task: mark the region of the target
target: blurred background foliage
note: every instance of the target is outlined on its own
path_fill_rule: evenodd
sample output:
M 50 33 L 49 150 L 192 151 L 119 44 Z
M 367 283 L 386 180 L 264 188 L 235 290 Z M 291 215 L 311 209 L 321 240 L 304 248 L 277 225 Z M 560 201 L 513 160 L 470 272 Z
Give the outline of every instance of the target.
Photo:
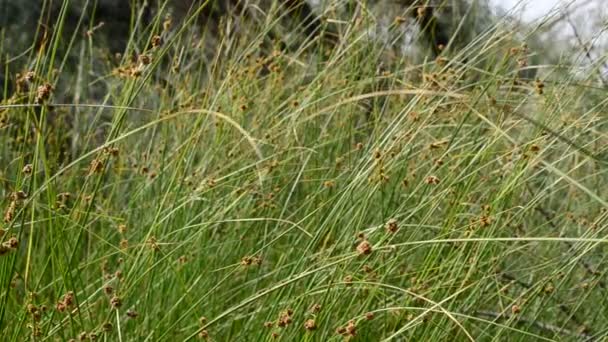
M 334 19 L 349 20 L 357 10 L 373 18 L 374 24 L 369 26 L 369 40 L 392 47 L 398 54 L 422 59 L 439 53 L 438 46 L 447 45 L 449 38 L 454 36 L 449 45 L 453 50 L 461 48 L 472 41 L 482 32 L 492 26 L 495 21 L 486 1 L 451 0 L 437 0 L 371 1 L 362 6 L 356 6 L 350 1 L 324 1 L 290 0 L 274 2 L 270 0 L 251 1 L 153 0 L 84 0 L 70 1 L 48 0 L 0 0 L 0 22 L 2 75 L 5 92 L 10 93 L 19 74 L 32 69 L 32 64 L 36 62 L 35 55 L 57 43 L 59 54 L 67 53 L 62 70 L 75 69 L 80 49 L 74 47 L 84 44 L 87 49 L 95 49 L 94 55 L 102 62 L 117 54 L 136 54 L 140 51 L 125 51 L 126 47 L 145 49 L 151 32 L 160 28 L 163 18 L 170 21 L 174 28 L 179 28 L 192 13 L 197 12 L 195 25 L 189 25 L 188 29 L 198 31 L 207 41 L 205 54 L 212 57 L 212 49 L 221 33 L 219 27 L 231 27 L 225 31 L 238 31 L 250 25 L 260 25 L 269 19 L 269 12 L 280 10 L 284 11 L 280 25 L 274 25 L 267 36 L 271 42 L 281 41 L 282 46 L 297 46 L 302 43 L 302 37 L 318 34 L 322 31 L 330 32 L 327 36 L 338 36 L 342 25 Z M 49 41 L 57 29 L 62 38 Z M 397 19 L 406 23 L 401 25 L 394 25 Z M 133 39 L 137 44 L 127 44 Z M 421 37 L 423 44 L 416 44 Z

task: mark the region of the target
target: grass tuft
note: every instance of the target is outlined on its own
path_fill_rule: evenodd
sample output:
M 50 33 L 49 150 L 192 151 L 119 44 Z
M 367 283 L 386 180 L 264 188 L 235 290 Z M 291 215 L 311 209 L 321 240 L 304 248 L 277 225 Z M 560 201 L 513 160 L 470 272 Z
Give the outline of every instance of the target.
M 607 337 L 606 261 L 608 207 L 605 181 L 607 150 L 605 89 L 576 69 L 559 64 L 535 62 L 535 52 L 508 23 L 499 19 L 462 47 L 445 50 L 438 58 L 417 58 L 370 38 L 370 25 L 377 24 L 371 8 L 357 6 L 346 20 L 333 7 L 323 8 L 328 23 L 339 27 L 335 46 L 286 20 L 277 1 L 261 16 L 225 16 L 215 27 L 199 23 L 207 3 L 193 9 L 183 20 L 169 19 L 167 3 L 159 6 L 151 20 L 143 8 L 133 8 L 126 51 L 112 54 L 101 34 L 106 26 L 81 20 L 77 27 L 87 27 L 84 36 L 67 30 L 68 1 L 63 3 L 53 28 L 45 31 L 45 39 L 12 56 L 7 33 L 0 35 L 0 55 L 7 78 L 0 87 L 0 170 L 2 221 L 0 225 L 0 333 L 3 341 L 52 340 L 163 341 L 167 340 L 268 341 L 510 340 L 600 340 Z M 387 33 L 395 33 L 407 18 L 400 14 Z M 20 74 L 8 75 L 9 65 Z

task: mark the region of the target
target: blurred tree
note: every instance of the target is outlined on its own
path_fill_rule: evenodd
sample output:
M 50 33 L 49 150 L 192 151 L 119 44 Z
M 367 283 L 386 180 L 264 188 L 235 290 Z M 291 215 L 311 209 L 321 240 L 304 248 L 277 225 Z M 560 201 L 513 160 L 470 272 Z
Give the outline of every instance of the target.
M 423 40 L 433 54 L 438 55 L 441 49 L 447 47 L 455 48 L 472 39 L 480 28 L 488 25 L 491 17 L 487 1 L 457 0 L 376 0 L 368 2 L 381 16 L 394 15 L 395 4 L 407 12 L 410 25 L 418 25 Z M 83 34 L 89 29 L 103 24 L 99 31 L 110 51 L 115 52 L 123 51 L 129 37 L 134 15 L 143 13 L 144 21 L 149 21 L 154 13 L 166 2 L 162 0 L 136 0 L 132 1 L 120 0 L 99 0 L 95 1 L 79 0 L 67 2 L 63 29 L 64 35 Z M 64 2 L 45 0 L 0 0 L 0 27 L 10 34 L 12 53 L 26 48 L 34 41 L 40 41 L 45 33 L 49 33 L 57 23 Z M 223 17 L 231 15 L 240 16 L 259 12 L 256 8 L 271 8 L 272 0 L 245 1 L 241 0 L 168 0 L 169 9 L 177 22 L 198 10 L 200 6 L 204 6 L 200 12 L 199 24 L 210 25 L 216 23 Z M 293 27 L 299 27 L 306 36 L 312 36 L 323 32 L 322 7 L 319 1 L 305 0 L 280 0 L 278 3 Z M 356 5 L 348 4 L 342 7 L 352 8 Z M 454 42 L 449 42 L 454 34 Z

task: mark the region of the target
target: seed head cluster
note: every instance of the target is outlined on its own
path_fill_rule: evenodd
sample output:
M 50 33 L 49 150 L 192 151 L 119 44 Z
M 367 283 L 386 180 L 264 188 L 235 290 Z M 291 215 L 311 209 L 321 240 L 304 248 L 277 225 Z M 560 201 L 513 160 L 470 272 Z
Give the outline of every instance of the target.
M 282 328 L 286 327 L 292 323 L 293 321 L 292 314 L 293 316 L 293 310 L 289 309 L 287 309 L 280 313 L 278 320 L 277 321 L 277 326 Z
M 354 338 L 357 334 L 357 329 L 355 321 L 351 320 L 345 325 L 347 326 L 342 326 L 337 328 L 336 331 L 338 334 L 350 339 L 350 338 Z
M 307 319 L 304 324 L 304 328 L 308 331 L 313 331 L 317 329 L 317 327 L 316 323 L 314 319 Z
M 74 294 L 72 291 L 68 291 L 62 298 L 62 299 L 57 302 L 56 306 L 56 310 L 59 312 L 63 312 L 67 309 L 69 309 L 73 307 L 74 301 Z
M 360 242 L 356 248 L 357 252 L 361 255 L 368 255 L 372 253 L 372 246 L 369 241 L 365 240 L 364 240 Z
M 386 224 L 386 230 L 390 233 L 396 233 L 398 230 L 399 229 L 397 220 L 395 219 L 390 219 Z

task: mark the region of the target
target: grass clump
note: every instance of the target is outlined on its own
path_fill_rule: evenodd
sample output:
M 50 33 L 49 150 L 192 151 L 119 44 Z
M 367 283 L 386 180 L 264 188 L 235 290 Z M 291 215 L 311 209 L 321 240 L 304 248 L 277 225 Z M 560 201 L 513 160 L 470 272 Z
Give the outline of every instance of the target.
M 277 1 L 262 22 L 243 17 L 236 32 L 229 18 L 219 26 L 212 52 L 194 14 L 182 23 L 170 22 L 162 10 L 130 40 L 125 54 L 111 55 L 95 42 L 95 35 L 75 36 L 65 51 L 60 21 L 47 43 L 30 54 L 15 82 L 15 92 L 1 103 L 0 168 L 3 220 L 0 236 L 0 329 L 5 341 L 95 339 L 115 341 L 160 340 L 354 340 L 598 340 L 606 337 L 606 212 L 605 89 L 563 67 L 543 64 L 536 80 L 523 77 L 535 52 L 500 20 L 461 50 L 446 52 L 434 60 L 400 56 L 388 45 L 368 39 L 373 16 L 361 10 L 359 20 L 343 21 L 337 46 L 295 31 L 278 19 Z M 285 32 L 286 45 L 267 38 L 269 31 Z

